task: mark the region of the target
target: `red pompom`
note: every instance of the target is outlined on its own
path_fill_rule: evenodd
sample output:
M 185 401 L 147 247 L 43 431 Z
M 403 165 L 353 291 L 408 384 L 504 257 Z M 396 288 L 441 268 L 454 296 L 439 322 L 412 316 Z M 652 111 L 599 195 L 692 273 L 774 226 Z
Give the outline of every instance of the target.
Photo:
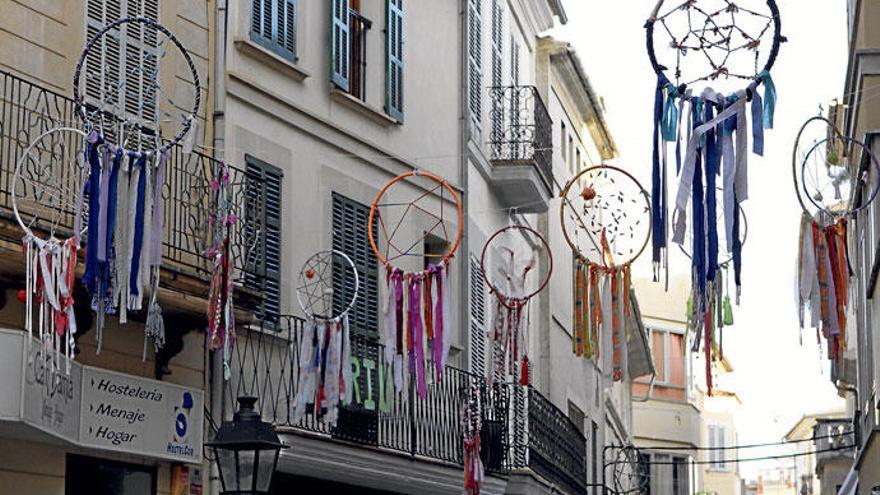
M 530 381 L 530 377 L 529 362 L 528 357 L 524 355 L 522 361 L 520 383 L 521 385 L 525 386 L 529 385 Z
M 590 201 L 596 197 L 596 192 L 592 187 L 588 186 L 586 186 L 583 190 L 581 194 L 582 198 L 586 201 Z
M 25 289 L 22 289 L 17 292 L 17 298 L 20 303 L 25 303 L 27 298 L 27 293 Z

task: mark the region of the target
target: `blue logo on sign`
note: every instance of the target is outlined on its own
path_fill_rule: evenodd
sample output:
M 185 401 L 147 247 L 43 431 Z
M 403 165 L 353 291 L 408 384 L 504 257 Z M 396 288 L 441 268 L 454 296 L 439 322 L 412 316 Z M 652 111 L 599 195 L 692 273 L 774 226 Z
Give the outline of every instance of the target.
M 181 401 L 174 409 L 174 432 L 173 441 L 179 443 L 187 442 L 189 421 L 189 415 L 194 403 L 192 396 L 190 392 L 184 392 L 182 396 Z

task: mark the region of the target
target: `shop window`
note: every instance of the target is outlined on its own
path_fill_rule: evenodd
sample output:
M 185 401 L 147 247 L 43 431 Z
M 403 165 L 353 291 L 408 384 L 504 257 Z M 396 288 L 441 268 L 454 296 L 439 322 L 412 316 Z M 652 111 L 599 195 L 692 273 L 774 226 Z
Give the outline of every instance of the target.
M 132 464 L 91 457 L 68 454 L 66 461 L 65 495 L 152 495 L 156 493 L 156 467 Z

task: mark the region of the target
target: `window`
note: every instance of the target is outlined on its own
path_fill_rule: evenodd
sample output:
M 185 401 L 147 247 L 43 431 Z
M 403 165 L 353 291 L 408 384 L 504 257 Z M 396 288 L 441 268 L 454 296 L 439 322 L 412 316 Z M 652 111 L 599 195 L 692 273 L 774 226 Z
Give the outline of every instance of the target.
M 350 60 L 350 27 L 349 18 L 350 4 L 349 0 L 331 0 L 332 13 L 331 37 L 331 82 L 344 91 L 349 92 Z
M 487 289 L 480 264 L 476 256 L 471 255 L 469 269 L 469 289 L 470 305 L 469 309 L 470 321 L 470 372 L 480 376 L 486 376 L 486 338 L 485 334 L 486 318 L 486 295 Z
M 654 394 L 656 398 L 675 400 L 685 400 L 687 391 L 686 354 L 684 334 L 676 330 L 651 328 L 649 343 L 656 372 Z M 638 383 L 645 383 L 645 379 L 639 379 Z
M 726 447 L 725 438 L 725 427 L 718 425 L 709 425 L 707 431 L 709 447 L 713 449 L 720 449 Z M 709 458 L 710 462 L 715 463 L 710 465 L 710 469 L 716 471 L 727 471 L 726 458 L 726 450 L 709 450 Z
M 691 493 L 689 480 L 688 465 L 688 458 L 683 456 L 672 456 L 668 454 L 650 453 L 640 454 L 640 460 L 647 469 L 646 475 L 648 479 L 644 480 L 648 495 L 687 495 Z
M 360 280 L 360 293 L 349 315 L 350 328 L 353 335 L 366 336 L 373 340 L 378 339 L 378 262 L 368 240 L 368 223 L 370 208 L 335 192 L 332 195 L 332 245 L 333 249 L 343 252 L 351 259 L 355 266 Z M 347 270 L 333 270 L 334 288 L 353 285 L 353 278 Z M 334 300 L 334 305 L 342 306 L 348 302 L 342 297 L 345 292 L 337 289 L 333 292 L 340 295 L 339 301 Z
M 151 495 L 156 493 L 156 467 L 124 463 L 111 460 L 68 454 L 66 458 L 65 495 Z
M 159 34 L 155 29 L 133 23 L 123 25 L 103 36 L 90 50 L 85 61 L 83 77 L 85 81 L 85 102 L 115 116 L 122 117 L 146 130 L 155 130 L 158 126 L 158 94 L 156 82 L 159 78 Z M 86 36 L 89 40 L 108 24 L 125 17 L 144 17 L 155 20 L 159 18 L 159 0 L 86 0 Z M 140 143 L 135 142 L 129 146 L 136 149 Z
M 281 219 L 282 213 L 282 185 L 283 173 L 277 168 L 252 156 L 245 154 L 246 178 L 245 238 L 254 242 L 248 242 L 247 246 L 258 246 L 254 251 L 247 253 L 245 279 L 245 286 L 258 292 L 264 297 L 255 312 L 258 320 L 273 325 L 277 324 L 280 313 L 281 290 L 280 286 L 282 246 Z M 263 242 L 258 242 L 262 238 Z
M 491 35 L 492 33 L 491 85 L 496 88 L 501 87 L 503 83 L 502 79 L 503 53 L 503 19 L 502 0 L 492 0 L 492 24 Z M 492 141 L 497 143 L 503 141 L 503 120 L 499 118 L 492 118 Z M 495 95 L 492 99 L 493 110 L 493 115 L 496 115 L 502 105 L 502 97 Z
M 387 26 L 386 30 L 387 52 L 386 83 L 386 97 L 385 110 L 388 115 L 394 118 L 399 122 L 403 122 L 403 82 L 404 78 L 403 67 L 403 0 L 386 0 L 387 6 Z
M 292 62 L 296 62 L 296 25 L 297 21 L 296 0 L 252 0 L 251 11 L 250 37 L 252 41 Z
M 561 126 L 560 131 L 560 146 L 563 163 L 567 162 L 567 145 L 566 147 L 567 131 L 566 126 L 564 122 L 560 122 Z
M 579 147 L 576 151 L 576 156 L 574 164 L 575 164 L 574 170 L 571 171 L 572 173 L 573 174 L 579 171 L 581 166 L 581 151 Z
M 483 89 L 482 78 L 482 11 L 481 0 L 468 0 L 468 104 L 472 137 L 478 139 L 481 132 L 482 118 L 482 93 Z

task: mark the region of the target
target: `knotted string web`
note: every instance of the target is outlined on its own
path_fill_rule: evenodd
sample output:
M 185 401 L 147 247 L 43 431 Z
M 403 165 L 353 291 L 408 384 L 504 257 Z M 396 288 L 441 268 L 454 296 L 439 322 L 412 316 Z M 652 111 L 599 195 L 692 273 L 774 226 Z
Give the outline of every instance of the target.
M 573 249 L 589 262 L 611 268 L 628 264 L 638 257 L 644 249 L 650 237 L 650 202 L 647 193 L 633 177 L 617 168 L 605 166 L 598 166 L 585 170 L 571 182 L 564 195 L 561 215 L 564 232 Z
M 321 251 L 310 257 L 303 265 L 298 276 L 296 291 L 297 299 L 306 317 L 326 321 L 337 319 L 347 313 L 357 297 L 359 281 L 356 268 L 350 258 L 338 251 Z
M 667 76 L 676 86 L 685 85 L 689 86 L 701 82 L 717 82 L 729 80 L 749 81 L 754 80 L 768 59 L 770 48 L 774 43 L 774 16 L 766 1 L 759 0 L 686 0 L 665 9 L 661 0 L 654 18 L 654 47 L 659 63 L 663 65 Z M 674 59 L 674 64 L 668 64 L 669 59 Z M 716 86 L 716 90 L 728 90 Z

